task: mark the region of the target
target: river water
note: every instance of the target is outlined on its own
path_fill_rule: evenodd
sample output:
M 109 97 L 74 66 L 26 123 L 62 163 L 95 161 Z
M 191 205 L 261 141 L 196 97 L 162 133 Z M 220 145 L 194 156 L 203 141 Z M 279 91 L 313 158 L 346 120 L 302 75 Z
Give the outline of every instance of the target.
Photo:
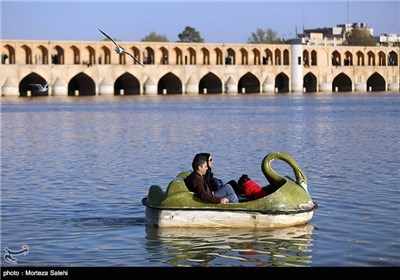
M 167 96 L 148 97 L 144 96 L 1 98 L 1 264 L 5 267 L 43 267 L 50 266 L 73 267 L 114 267 L 239 266 L 247 267 L 270 266 L 291 267 L 400 266 L 400 97 L 399 93 L 323 94 Z M 224 180 L 238 179 L 243 172 L 261 185 L 268 184 L 261 171 L 261 162 L 266 153 L 284 151 L 294 157 L 308 177 L 309 192 L 319 207 L 308 225 L 273 230 L 181 229 L 154 229 L 145 226 L 145 209 L 141 202 L 151 184 L 161 185 L 163 190 L 180 171 L 191 170 L 191 161 L 196 152 L 209 152 L 213 155 L 215 176 Z M 16 255 L 13 264 L 4 249 L 21 251 L 28 246 L 30 251 Z M 278 165 L 278 169 L 293 177 L 290 167 Z

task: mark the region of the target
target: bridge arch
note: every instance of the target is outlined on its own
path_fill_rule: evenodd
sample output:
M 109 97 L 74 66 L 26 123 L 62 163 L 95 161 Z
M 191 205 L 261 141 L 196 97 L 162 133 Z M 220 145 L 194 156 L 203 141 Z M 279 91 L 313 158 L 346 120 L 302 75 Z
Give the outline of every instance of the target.
M 7 43 L 4 47 L 7 52 L 8 53 L 4 53 L 4 57 L 3 55 L 1 64 L 14 64 L 16 63 L 15 59 L 15 55 L 16 53 L 15 48 L 8 44 Z
M 376 65 L 375 56 L 374 52 L 370 51 L 369 50 L 367 54 L 368 60 L 368 66 L 374 66 Z
M 341 64 L 341 54 L 336 50 L 332 52 L 332 65 L 336 66 L 340 66 Z
M 101 48 L 100 46 L 100 51 L 99 64 L 103 64 L 108 65 L 106 64 L 111 64 L 111 53 L 110 49 L 104 46 L 102 46 Z
M 238 86 L 238 92 L 241 93 L 260 93 L 261 88 L 260 87 L 260 82 L 255 75 L 249 72 L 248 72 L 239 79 Z
M 35 84 L 39 84 L 43 85 L 47 83 L 47 82 L 43 77 L 38 74 L 34 72 L 32 72 L 22 79 L 20 83 L 19 84 L 19 89 L 20 95 L 21 97 L 32 96 L 47 96 L 49 91 L 43 92 L 38 91 L 36 87 L 32 85 Z
M 182 83 L 180 79 L 174 74 L 170 72 L 166 74 L 159 80 L 158 85 L 158 94 L 181 94 L 183 93 L 182 88 Z
M 230 65 L 236 65 L 236 53 L 234 49 L 230 48 L 227 49 L 227 54 L 225 58 L 225 64 Z
M 209 94 L 221 93 L 223 92 L 222 83 L 220 79 L 213 73 L 209 72 L 204 76 L 200 79 L 199 86 L 199 93 L 203 94 L 205 93 Z
M 72 58 L 67 62 L 76 65 L 81 63 L 81 54 L 80 50 L 77 46 L 73 45 L 71 46 L 70 47 L 68 52 L 67 50 L 66 56 Z
M 92 78 L 86 74 L 81 72 L 76 75 L 69 81 L 68 86 L 68 94 L 69 96 L 73 96 L 80 95 L 78 96 L 96 95 L 95 84 Z
M 114 95 L 121 95 L 122 92 L 123 94 L 124 95 L 140 95 L 140 83 L 138 79 L 134 76 L 131 74 L 127 72 L 125 72 L 125 73 L 118 77 L 114 85 Z
M 394 66 L 400 65 L 399 64 L 399 57 L 397 53 L 393 51 L 392 51 L 390 52 L 389 53 L 389 65 Z
M 55 52 L 56 53 L 52 54 L 52 64 L 65 64 L 65 57 L 64 50 L 61 46 L 57 45 L 53 48 Z M 95 62 L 93 56 L 93 62 L 92 64 L 96 63 Z M 92 47 L 92 51 L 94 52 L 94 50 Z
M 164 47 L 160 47 L 159 50 L 161 58 L 160 60 L 160 64 L 167 65 L 169 61 L 169 54 L 168 50 Z
M 289 92 L 289 78 L 285 73 L 281 72 L 275 78 L 275 88 L 277 91 L 277 93 L 285 93 Z
M 217 48 L 214 49 L 215 53 L 215 64 L 218 65 L 222 65 L 223 63 L 223 53 L 221 49 L 217 47 Z
M 381 66 L 386 66 L 387 64 L 386 59 L 386 55 L 383 51 L 379 51 L 378 54 L 378 65 Z
M 348 91 L 352 91 L 352 82 L 350 78 L 345 74 L 343 73 L 341 73 L 335 77 L 332 84 L 332 92 L 338 91 L 341 92 Z
M 317 77 L 311 72 L 309 72 L 304 76 L 303 81 L 303 86 L 305 90 L 305 92 L 317 92 Z
M 40 45 L 36 48 L 37 50 L 35 53 L 35 64 L 41 64 L 45 65 L 49 64 L 48 57 L 49 57 L 47 48 L 45 46 L 41 45 Z
M 143 59 L 144 63 L 147 64 L 153 64 L 155 63 L 155 59 L 154 55 L 155 55 L 153 48 L 149 47 L 146 47 L 145 49 L 145 53 Z
M 24 44 L 24 45 L 21 46 L 21 50 L 22 48 L 25 54 L 25 57 L 24 58 L 25 64 L 32 64 L 32 51 L 30 47 Z
M 380 74 L 375 72 L 367 79 L 367 89 L 370 91 L 385 91 L 386 89 L 386 84 L 384 79 Z
M 266 62 L 262 64 L 266 65 L 275 65 L 275 61 L 273 53 L 271 49 L 267 48 L 265 50 L 265 61 L 262 62 Z

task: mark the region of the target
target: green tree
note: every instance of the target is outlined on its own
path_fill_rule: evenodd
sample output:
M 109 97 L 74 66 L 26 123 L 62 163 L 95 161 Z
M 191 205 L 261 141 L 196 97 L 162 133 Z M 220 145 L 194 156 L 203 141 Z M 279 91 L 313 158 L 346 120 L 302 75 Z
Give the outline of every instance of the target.
M 183 32 L 178 34 L 179 41 L 177 42 L 191 42 L 200 43 L 204 43 L 204 39 L 202 38 L 201 38 L 200 34 L 195 28 L 188 26 L 186 26 Z
M 376 42 L 372 35 L 370 33 L 368 29 L 364 28 L 354 27 L 346 36 L 345 44 L 347 45 L 354 46 L 375 46 Z
M 271 44 L 278 43 L 280 42 L 278 38 L 277 37 L 277 33 L 270 28 L 266 29 L 265 30 L 261 28 L 257 28 L 256 32 L 252 32 L 251 35 L 248 40 L 248 43 L 255 44 Z
M 144 37 L 141 41 L 144 42 L 169 42 L 168 38 L 164 35 L 161 35 L 154 32 L 150 32 L 149 34 Z

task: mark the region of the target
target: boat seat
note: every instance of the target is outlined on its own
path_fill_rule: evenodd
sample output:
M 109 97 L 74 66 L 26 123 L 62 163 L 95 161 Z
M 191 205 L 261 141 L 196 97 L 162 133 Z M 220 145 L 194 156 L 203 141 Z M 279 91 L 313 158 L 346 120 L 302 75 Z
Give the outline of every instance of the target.
M 181 172 L 175 177 L 185 179 L 186 177 L 190 175 L 191 172 L 189 171 L 185 171 Z
M 177 193 L 184 192 L 189 192 L 189 191 L 183 179 L 178 177 L 171 181 L 167 189 L 166 193 L 166 197 L 169 197 Z
M 147 199 L 150 205 L 159 205 L 161 201 L 165 199 L 166 196 L 160 186 L 156 185 L 151 185 L 150 190 L 149 188 Z

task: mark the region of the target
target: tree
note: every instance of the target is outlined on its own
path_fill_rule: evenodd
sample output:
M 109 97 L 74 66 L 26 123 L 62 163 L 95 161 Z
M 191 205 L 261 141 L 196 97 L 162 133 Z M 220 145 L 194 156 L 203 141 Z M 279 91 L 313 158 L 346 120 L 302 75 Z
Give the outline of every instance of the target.
M 161 35 L 154 32 L 150 32 L 149 34 L 144 37 L 141 41 L 144 42 L 169 42 L 168 38 L 164 35 Z
M 277 37 L 277 33 L 270 28 L 269 28 L 265 30 L 261 28 L 257 28 L 256 32 L 252 32 L 252 33 L 249 39 L 248 38 L 248 43 L 255 44 L 271 44 L 278 43 L 280 42 L 278 38 Z
M 188 26 L 186 26 L 183 32 L 178 34 L 179 41 L 177 42 L 188 42 L 203 43 L 204 41 L 203 37 L 202 39 L 200 35 L 200 34 L 195 28 Z
M 352 46 L 374 46 L 377 44 L 376 43 L 373 37 L 368 30 L 369 29 L 356 27 L 346 35 L 346 44 Z

